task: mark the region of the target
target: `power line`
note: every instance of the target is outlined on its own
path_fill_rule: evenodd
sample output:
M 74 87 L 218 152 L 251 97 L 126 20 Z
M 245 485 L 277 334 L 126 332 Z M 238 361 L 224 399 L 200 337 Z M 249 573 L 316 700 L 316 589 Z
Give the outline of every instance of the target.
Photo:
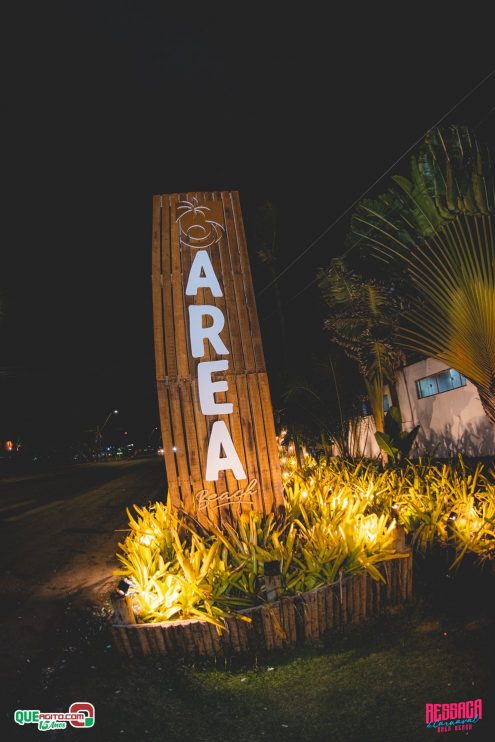
M 310 287 L 317 283 L 317 276 L 312 279 L 301 289 L 295 294 L 288 298 L 284 303 L 286 305 L 297 299 L 301 295 L 307 291 Z M 475 130 L 495 112 L 495 106 L 490 109 L 488 113 L 481 118 L 473 128 Z M 359 245 L 364 238 L 364 235 L 363 235 L 345 251 L 341 257 L 345 257 L 350 251 Z M 261 322 L 273 316 L 276 312 L 274 311 L 269 314 L 261 318 Z M 494 69 L 477 87 L 483 83 L 488 78 L 495 73 Z M 476 89 L 474 87 L 470 94 Z M 461 101 L 456 105 L 460 105 Z M 451 109 L 450 113 L 454 109 Z
M 315 277 L 307 284 L 295 294 L 287 299 L 284 303 L 285 307 L 286 306 L 297 298 L 302 294 L 306 292 L 306 290 L 316 283 L 318 277 Z M 262 322 L 276 314 L 276 309 L 274 311 L 260 318 L 260 322 Z
M 259 291 L 256 296 L 259 297 L 264 293 L 281 277 L 297 263 L 337 224 L 391 171 L 408 154 L 421 142 L 428 131 L 438 126 L 457 108 L 491 77 L 495 74 L 495 69 L 493 69 L 454 105 L 423 134 L 397 159 L 357 198 L 328 226 L 322 231 L 320 235 L 313 240 L 307 248 L 297 256 L 274 277 L 271 282 Z

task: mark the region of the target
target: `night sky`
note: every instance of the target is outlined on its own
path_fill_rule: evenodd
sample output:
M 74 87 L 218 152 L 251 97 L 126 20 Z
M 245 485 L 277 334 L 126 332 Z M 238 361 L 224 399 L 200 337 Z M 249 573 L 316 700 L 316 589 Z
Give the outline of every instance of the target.
M 306 3 L 291 11 L 288 4 L 224 3 L 195 4 L 160 2 L 78 2 L 14 3 L 2 20 L 3 91 L 3 237 L 0 285 L 4 315 L 0 330 L 0 440 L 17 438 L 45 446 L 75 440 L 82 430 L 101 424 L 112 407 L 121 410 L 119 424 L 143 442 L 158 422 L 155 393 L 150 281 L 151 199 L 154 193 L 238 188 L 249 235 L 259 206 L 268 199 L 277 207 L 280 270 L 299 254 L 424 133 L 495 67 L 490 20 L 477 14 L 448 18 L 452 5 L 443 3 L 443 19 L 415 5 L 413 18 L 396 4 L 392 15 L 378 5 L 354 5 L 327 18 L 320 11 L 332 4 Z M 341 254 L 349 217 L 332 229 L 281 281 L 294 355 L 304 355 L 327 342 L 322 329 L 322 307 L 315 287 L 292 299 L 334 255 Z M 495 75 L 444 120 L 468 124 L 495 150 Z M 280 372 L 272 341 L 278 331 L 272 290 L 259 297 L 258 309 L 272 378 Z M 250 242 L 255 287 L 258 292 L 271 280 Z

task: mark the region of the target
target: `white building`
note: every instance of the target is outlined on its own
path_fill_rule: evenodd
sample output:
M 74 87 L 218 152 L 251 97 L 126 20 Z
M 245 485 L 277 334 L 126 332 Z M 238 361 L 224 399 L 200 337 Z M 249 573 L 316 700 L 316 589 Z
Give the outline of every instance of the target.
M 396 384 L 396 390 L 402 416 L 404 430 L 409 430 L 418 424 L 420 428 L 410 456 L 415 457 L 427 453 L 443 458 L 461 453 L 467 456 L 495 456 L 495 428 L 484 412 L 476 387 L 456 371 L 433 359 L 427 358 L 406 366 L 399 372 Z M 372 417 L 364 417 L 358 429 L 355 452 L 368 457 L 375 457 L 380 453 L 374 437 L 375 427 Z M 390 390 L 385 388 L 385 408 L 390 404 Z

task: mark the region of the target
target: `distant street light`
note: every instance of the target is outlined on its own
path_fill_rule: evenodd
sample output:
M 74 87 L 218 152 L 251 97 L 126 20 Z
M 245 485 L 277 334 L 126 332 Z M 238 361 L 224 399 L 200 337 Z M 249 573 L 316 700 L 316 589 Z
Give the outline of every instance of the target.
M 95 430 L 95 443 L 98 457 L 101 451 L 101 447 L 103 436 L 103 431 L 111 416 L 115 414 L 118 414 L 118 410 L 111 410 L 108 414 L 102 426 L 97 426 Z

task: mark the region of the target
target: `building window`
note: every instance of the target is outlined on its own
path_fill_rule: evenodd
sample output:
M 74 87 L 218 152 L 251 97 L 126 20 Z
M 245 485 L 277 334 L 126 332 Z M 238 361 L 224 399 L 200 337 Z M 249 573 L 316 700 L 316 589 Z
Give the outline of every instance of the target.
M 371 410 L 368 399 L 362 402 L 361 408 L 362 414 L 365 417 L 371 415 Z M 384 411 L 387 412 L 391 406 L 390 403 L 389 398 L 387 394 L 385 394 L 383 399 Z
M 465 386 L 466 386 L 466 378 L 454 369 L 447 369 L 441 372 L 421 379 L 416 381 L 417 395 L 419 399 L 431 396 Z

